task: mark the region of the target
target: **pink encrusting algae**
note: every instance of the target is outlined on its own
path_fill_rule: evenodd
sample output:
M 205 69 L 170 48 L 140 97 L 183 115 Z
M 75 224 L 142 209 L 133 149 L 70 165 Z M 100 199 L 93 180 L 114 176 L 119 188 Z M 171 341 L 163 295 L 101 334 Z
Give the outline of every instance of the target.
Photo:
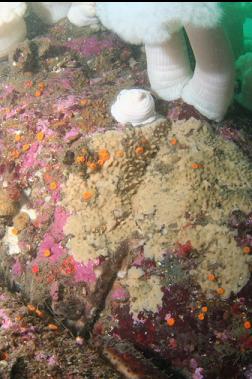
M 99 265 L 99 260 L 91 261 L 90 259 L 87 264 L 79 263 L 80 262 L 75 262 L 75 266 L 76 270 L 75 269 L 74 279 L 77 283 L 80 282 L 90 283 L 95 283 L 96 279 L 95 268 L 96 267 Z
M 118 46 L 118 41 L 117 39 L 116 41 L 114 37 L 109 37 L 101 39 L 99 39 L 95 36 L 91 36 L 86 38 L 81 37 L 67 42 L 65 46 L 76 52 L 88 58 L 98 55 L 102 53 L 102 51 L 114 48 Z
M 16 261 L 12 267 L 12 275 L 17 276 L 15 277 L 20 277 L 24 272 L 23 266 L 21 264 L 19 260 L 20 259 L 16 259 Z
M 37 156 L 39 153 L 41 149 L 40 143 L 36 142 L 32 144 L 29 149 L 26 153 L 22 163 L 21 172 L 21 174 L 27 173 L 25 172 L 32 167 L 35 167 L 39 165 L 39 161 L 37 161 Z
M 13 325 L 12 321 L 11 320 L 3 309 L 0 309 L 0 314 L 1 324 L 1 328 L 4 329 L 8 329 L 12 327 Z
M 56 207 L 54 214 L 54 221 L 51 227 L 50 228 L 49 232 L 55 239 L 55 240 L 59 241 L 64 238 L 64 234 L 63 229 L 69 216 L 69 215 L 65 210 L 64 208 L 60 207 Z
M 80 128 L 73 128 L 67 132 L 66 133 L 64 137 L 64 141 L 70 141 L 77 137 L 81 132 Z
M 64 209 L 60 207 L 56 207 L 54 214 L 54 221 L 48 231 L 45 235 L 43 240 L 39 248 L 39 258 L 44 260 L 46 259 L 50 259 L 50 262 L 53 264 L 57 263 L 60 258 L 66 253 L 66 249 L 62 247 L 61 242 L 64 236 L 63 228 L 66 222 L 69 215 Z M 52 253 L 49 257 L 45 257 L 45 251 L 48 250 Z
M 111 299 L 117 301 L 122 301 L 120 300 L 124 301 L 128 299 L 129 298 L 129 294 L 127 290 L 126 289 L 122 287 L 119 287 L 114 290 L 113 290 L 111 295 Z
M 47 233 L 44 237 L 44 241 L 40 244 L 39 251 L 38 259 L 40 262 L 41 258 L 44 262 L 45 261 L 49 259 L 52 264 L 56 264 L 59 260 L 66 252 L 66 251 L 62 246 L 60 242 L 56 242 L 54 238 L 51 234 Z M 45 251 L 47 251 L 48 249 L 51 253 L 52 254 L 48 257 L 45 256 Z

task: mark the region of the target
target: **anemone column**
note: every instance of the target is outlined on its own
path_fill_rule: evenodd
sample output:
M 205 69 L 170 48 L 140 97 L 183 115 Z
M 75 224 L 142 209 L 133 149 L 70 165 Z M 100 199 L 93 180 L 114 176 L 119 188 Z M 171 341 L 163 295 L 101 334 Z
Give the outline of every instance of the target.
M 193 77 L 184 88 L 182 93 L 182 97 L 185 102 L 192 105 L 204 115 L 210 119 L 220 121 L 224 116 L 233 98 L 234 88 L 234 60 L 231 48 L 228 40 L 223 29 L 219 28 L 208 29 L 191 26 L 186 26 L 185 29 L 189 38 L 195 57 L 196 65 Z
M 185 41 L 182 31 L 172 34 L 169 41 L 159 45 L 145 45 L 147 61 L 147 67 L 149 80 L 153 91 L 163 99 L 168 100 L 174 100 L 181 97 L 182 90 L 185 85 L 191 78 L 192 74 Z

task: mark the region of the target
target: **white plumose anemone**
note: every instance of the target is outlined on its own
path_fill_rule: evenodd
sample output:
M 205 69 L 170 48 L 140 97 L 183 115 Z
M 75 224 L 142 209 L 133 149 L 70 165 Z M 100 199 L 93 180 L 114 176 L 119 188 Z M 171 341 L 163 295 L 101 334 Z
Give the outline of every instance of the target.
M 96 3 L 94 2 L 73 2 L 67 16 L 70 22 L 75 25 L 80 27 L 85 26 L 93 25 L 98 23 L 98 20 L 96 16 Z
M 192 105 L 204 115 L 210 119 L 218 121 L 223 118 L 233 98 L 234 88 L 234 59 L 231 53 L 229 42 L 223 30 L 223 17 L 222 4 L 215 2 L 136 2 L 131 6 L 126 2 L 98 2 L 96 6 L 97 15 L 105 27 L 113 31 L 126 41 L 135 44 L 145 44 L 148 75 L 153 91 L 165 100 L 174 100 L 182 97 L 184 101 Z M 191 69 L 182 31 L 184 27 L 193 49 L 196 61 L 196 67 L 193 76 Z
M 145 124 L 152 122 L 156 119 L 155 105 L 154 100 L 149 91 L 138 89 L 132 89 L 130 90 L 122 90 L 117 97 L 116 101 L 111 108 L 111 114 L 119 123 L 124 124 L 130 123 L 134 126 Z
M 31 2 L 32 9 L 41 20 L 45 23 L 50 25 L 56 23 L 67 16 L 67 15 L 72 3 L 70 2 Z
M 11 50 L 14 49 L 17 44 L 25 40 L 26 36 L 26 26 L 25 22 L 23 18 L 27 7 L 25 2 L 1 2 L 0 5 L 0 59 L 6 58 Z

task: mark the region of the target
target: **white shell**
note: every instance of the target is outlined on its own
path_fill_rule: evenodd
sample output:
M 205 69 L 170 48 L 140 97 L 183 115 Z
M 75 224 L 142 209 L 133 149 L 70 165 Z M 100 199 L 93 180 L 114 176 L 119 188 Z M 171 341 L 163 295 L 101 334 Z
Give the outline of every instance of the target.
M 138 89 L 132 89 L 130 90 L 122 90 L 117 97 L 115 102 L 111 108 L 111 114 L 119 123 L 123 124 L 130 123 L 135 126 L 152 122 L 156 119 L 155 105 L 154 100 L 149 91 Z
M 80 27 L 85 26 L 96 24 L 98 23 L 98 20 L 96 16 L 96 3 L 94 2 L 73 2 L 67 16 L 70 22 L 75 25 Z

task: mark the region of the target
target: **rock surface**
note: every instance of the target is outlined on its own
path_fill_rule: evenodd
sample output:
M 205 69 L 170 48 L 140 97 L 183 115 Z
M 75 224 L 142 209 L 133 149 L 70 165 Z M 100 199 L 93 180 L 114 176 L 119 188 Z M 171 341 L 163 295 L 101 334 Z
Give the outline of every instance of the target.
M 222 124 L 210 123 L 191 108 L 180 102 L 167 103 L 156 100 L 159 118 L 153 123 L 137 127 L 119 125 L 110 115 L 110 107 L 117 93 L 124 88 L 148 88 L 144 57 L 141 50 L 126 45 L 106 31 L 75 28 L 61 21 L 45 34 L 21 45 L 11 57 L 12 69 L 2 65 L 2 89 L 0 93 L 0 153 L 0 238 L 1 270 L 7 282 L 26 297 L 32 305 L 46 307 L 77 336 L 88 338 L 119 371 L 129 378 L 183 377 L 192 378 L 212 378 L 241 377 L 248 370 L 251 357 L 251 283 L 252 219 L 251 212 L 252 160 L 251 116 L 241 113 L 236 107 Z

